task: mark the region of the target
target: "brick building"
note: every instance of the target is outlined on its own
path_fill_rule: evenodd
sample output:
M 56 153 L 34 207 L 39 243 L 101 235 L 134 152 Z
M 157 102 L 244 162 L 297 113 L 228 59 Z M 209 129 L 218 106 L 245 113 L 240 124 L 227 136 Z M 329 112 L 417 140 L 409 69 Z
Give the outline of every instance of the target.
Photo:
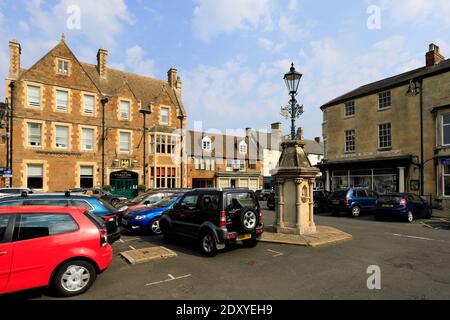
M 53 49 L 28 69 L 21 68 L 21 46 L 16 40 L 10 41 L 10 58 L 9 73 L 6 82 L 6 94 L 12 114 L 12 127 L 4 126 L 1 130 L 0 165 L 13 171 L 12 185 L 16 187 L 28 187 L 45 191 L 59 191 L 77 187 L 99 187 L 102 182 L 102 144 L 104 127 L 104 183 L 111 186 L 116 192 L 131 195 L 136 192 L 138 184 L 144 184 L 148 187 L 182 187 L 182 167 L 173 159 L 174 145 L 181 137 L 174 131 L 184 127 L 186 114 L 181 99 L 181 81 L 173 67 L 168 72 L 168 79 L 164 81 L 109 68 L 107 62 L 108 52 L 104 49 L 98 50 L 97 65 L 80 62 L 67 45 L 64 37 Z M 8 144 L 12 146 L 12 153 L 9 152 Z M 103 119 L 103 105 L 106 114 Z M 144 131 L 144 115 L 146 123 Z

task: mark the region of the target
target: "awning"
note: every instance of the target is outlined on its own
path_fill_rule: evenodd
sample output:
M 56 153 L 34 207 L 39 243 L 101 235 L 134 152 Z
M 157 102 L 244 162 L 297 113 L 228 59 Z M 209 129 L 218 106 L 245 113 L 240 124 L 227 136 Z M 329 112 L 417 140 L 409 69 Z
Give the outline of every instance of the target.
M 328 170 L 337 170 L 360 169 L 387 168 L 407 167 L 413 163 L 414 155 L 409 155 L 407 156 L 395 157 L 385 158 L 387 157 L 379 158 L 364 159 L 352 160 L 348 160 L 328 162 L 324 162 L 316 166 L 323 171 Z

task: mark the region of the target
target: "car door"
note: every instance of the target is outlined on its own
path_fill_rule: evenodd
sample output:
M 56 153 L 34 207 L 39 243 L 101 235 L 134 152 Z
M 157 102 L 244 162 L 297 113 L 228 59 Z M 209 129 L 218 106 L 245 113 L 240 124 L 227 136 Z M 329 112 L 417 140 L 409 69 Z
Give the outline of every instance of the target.
M 194 217 L 196 219 L 195 223 L 199 225 L 203 224 L 205 222 L 209 222 L 217 225 L 219 218 L 219 213 L 220 209 L 219 206 L 220 202 L 220 198 L 218 194 L 206 194 L 201 197 L 200 202 L 200 213 Z
M 197 220 L 200 213 L 199 204 L 199 194 L 192 194 L 190 195 L 185 195 L 179 203 L 176 210 L 174 210 L 174 218 L 172 222 L 176 233 L 181 234 L 186 236 L 195 237 L 199 226 L 195 224 L 196 219 Z
M 60 257 L 65 260 L 65 256 L 67 256 L 73 242 L 74 232 L 78 230 L 78 226 L 72 218 L 66 214 L 22 214 L 17 216 L 13 238 L 13 245 L 14 255 L 12 261 L 10 277 L 6 291 L 18 291 L 36 287 L 47 286 L 54 267 L 61 262 Z
M 14 215 L 0 215 L 0 294 L 3 292 L 7 285 L 10 276 L 11 266 L 13 255 L 12 233 L 13 229 L 14 219 Z
M 407 202 L 410 206 L 410 209 L 415 217 L 417 217 L 421 216 L 420 208 L 419 208 L 417 199 L 413 194 L 409 194 L 406 198 L 407 198 Z
M 355 198 L 354 200 L 360 205 L 362 209 L 367 209 L 368 205 L 368 203 L 367 194 L 365 190 L 357 190 L 354 192 Z

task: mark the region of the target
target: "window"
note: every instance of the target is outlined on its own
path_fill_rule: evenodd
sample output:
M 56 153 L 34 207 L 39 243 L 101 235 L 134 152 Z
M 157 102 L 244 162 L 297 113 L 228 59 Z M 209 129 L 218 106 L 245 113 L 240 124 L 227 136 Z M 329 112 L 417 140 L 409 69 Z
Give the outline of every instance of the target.
M 156 178 L 155 176 L 156 183 L 156 187 L 159 188 L 176 188 L 176 168 L 171 168 L 157 167 L 156 170 Z
M 84 95 L 84 113 L 90 115 L 94 115 L 95 109 L 95 97 L 90 95 Z
M 0 215 L 0 243 L 2 242 L 4 237 L 6 233 L 7 228 L 9 223 L 9 221 L 11 217 L 10 215 Z
M 354 152 L 356 151 L 355 134 L 355 130 L 348 130 L 350 131 L 345 131 L 345 152 L 348 153 Z
M 167 108 L 161 108 L 161 118 L 160 120 L 161 124 L 168 125 L 169 125 L 169 109 Z
M 66 149 L 68 148 L 69 128 L 66 126 L 56 126 L 56 148 L 62 148 Z
M 82 208 L 86 209 L 90 211 L 94 210 L 94 209 L 87 201 L 81 200 L 71 200 L 71 206 L 78 207 L 78 208 Z M 102 226 L 102 224 L 99 225 Z
M 197 209 L 198 195 L 188 195 L 183 198 L 180 204 L 182 208 L 183 207 L 189 210 L 193 210 Z
M 442 144 L 446 146 L 449 145 L 450 145 L 450 114 L 447 114 L 442 116 Z
M 128 132 L 120 132 L 120 151 L 123 152 L 130 152 L 131 148 L 131 134 Z
M 210 211 L 217 212 L 215 211 L 219 210 L 219 204 L 220 200 L 218 195 L 204 195 L 202 198 L 201 202 L 202 204 L 202 209 L 206 211 Z
M 239 152 L 242 154 L 246 154 L 247 152 L 247 143 L 246 145 L 245 141 L 242 141 L 239 145 Z
M 165 154 L 166 152 L 166 139 L 167 137 L 163 135 L 157 135 L 156 143 L 156 152 L 161 154 Z
M 156 136 L 152 135 L 150 137 L 150 148 L 149 153 L 152 154 L 150 153 L 155 153 L 155 137 Z
M 126 101 L 121 101 L 120 104 L 120 118 L 123 120 L 129 120 L 130 118 L 130 102 Z
M 202 141 L 202 149 L 205 151 L 211 151 L 212 149 L 212 142 L 210 138 L 209 137 L 205 137 Z
M 43 189 L 43 166 L 41 165 L 28 165 L 27 170 L 27 188 L 34 189 Z
M 90 189 L 94 187 L 94 167 L 92 166 L 81 166 L 80 169 L 80 188 L 85 188 Z
M 21 241 L 34 239 L 61 234 L 77 231 L 78 230 L 78 226 L 70 215 L 62 214 L 22 214 L 20 218 L 20 223 L 17 231 L 14 235 L 14 241 Z
M 256 160 L 249 160 L 249 169 L 254 169 L 252 170 L 256 169 Z
M 383 124 L 379 125 L 379 148 L 382 149 L 387 149 L 392 147 L 391 125 L 390 123 L 385 123 L 387 124 Z
M 82 150 L 94 150 L 94 139 L 95 131 L 94 129 L 84 128 L 82 130 Z
M 234 162 L 232 161 L 234 160 L 228 159 L 226 161 L 226 165 L 227 171 L 232 171 Z
M 443 165 L 443 195 L 446 197 L 450 197 L 450 165 Z
M 170 154 L 174 153 L 175 152 L 176 138 L 173 136 L 168 136 L 167 139 L 167 153 Z
M 351 117 L 355 115 L 355 101 L 352 101 L 345 103 L 345 117 Z
M 390 91 L 386 91 L 379 94 L 379 109 L 385 109 L 391 107 L 391 93 Z
M 34 107 L 40 107 L 41 103 L 41 91 L 40 87 L 32 86 L 28 86 L 28 105 Z
M 56 93 L 56 109 L 59 111 L 67 112 L 68 110 L 69 96 L 67 91 L 63 91 L 57 90 Z
M 42 124 L 38 123 L 28 123 L 28 146 L 37 147 L 41 147 L 42 145 Z
M 67 61 L 62 60 L 58 60 L 58 73 L 64 75 L 68 75 L 69 71 L 69 62 Z

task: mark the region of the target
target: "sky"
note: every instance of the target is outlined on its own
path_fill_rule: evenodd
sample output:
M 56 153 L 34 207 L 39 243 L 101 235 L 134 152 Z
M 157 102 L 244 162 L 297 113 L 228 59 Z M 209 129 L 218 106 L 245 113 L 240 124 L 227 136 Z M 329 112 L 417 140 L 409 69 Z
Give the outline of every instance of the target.
M 299 103 L 304 105 L 304 113 L 296 123 L 303 127 L 307 138 L 322 136 L 322 113 L 319 107 L 332 99 L 360 86 L 390 76 L 424 66 L 426 52 L 430 43 L 439 45 L 444 56 L 450 57 L 450 39 L 444 35 L 450 34 L 450 0 L 348 0 L 344 1 L 316 0 L 97 0 L 0 0 L 0 78 L 6 78 L 9 64 L 9 40 L 17 39 L 22 45 L 22 66 L 28 68 L 52 48 L 64 33 L 68 44 L 80 61 L 95 63 L 97 50 L 102 47 L 109 50 L 109 66 L 161 79 L 167 79 L 167 70 L 172 66 L 176 67 L 183 83 L 183 102 L 187 111 L 189 128 L 193 129 L 196 122 L 202 121 L 202 125 L 197 124 L 195 129 L 227 131 L 249 128 L 268 130 L 271 123 L 282 122 L 285 134 L 290 132 L 289 122 L 280 115 L 280 109 L 288 103 L 289 97 L 283 79 L 292 62 L 303 75 L 298 96 Z M 0 92 L 0 100 L 4 100 L 4 88 Z

